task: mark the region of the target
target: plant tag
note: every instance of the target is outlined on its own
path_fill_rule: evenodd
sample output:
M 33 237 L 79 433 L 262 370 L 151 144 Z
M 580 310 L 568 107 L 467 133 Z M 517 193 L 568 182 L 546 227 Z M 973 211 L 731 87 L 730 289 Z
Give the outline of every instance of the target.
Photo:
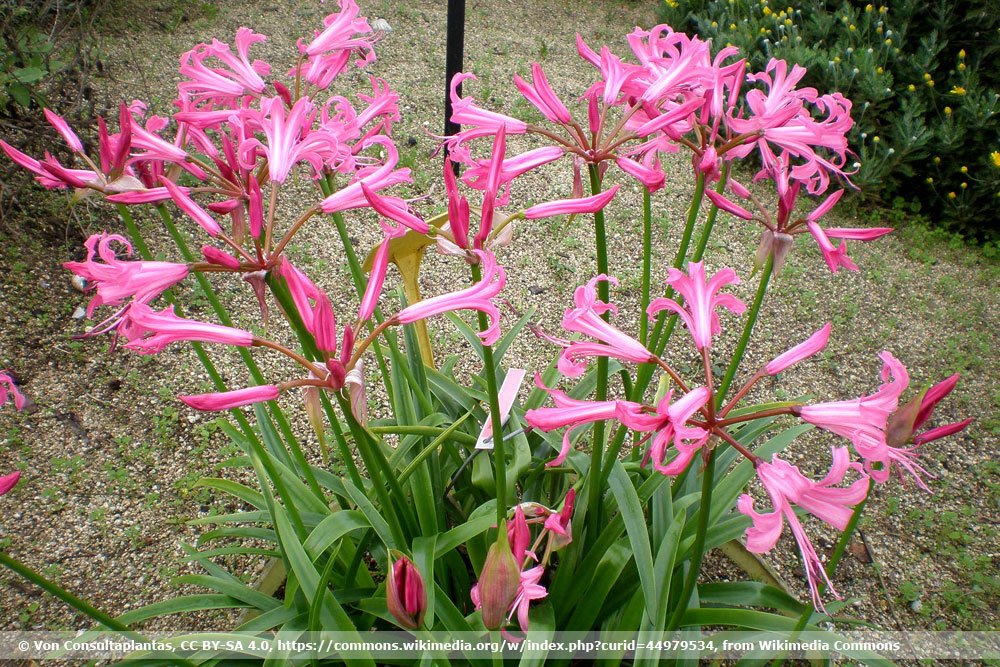
M 499 407 L 501 418 L 501 427 L 505 425 L 526 373 L 524 369 L 513 368 L 508 370 L 498 393 Z M 492 450 L 494 447 L 491 416 L 487 414 L 486 420 L 477 440 L 475 448 L 480 449 Z

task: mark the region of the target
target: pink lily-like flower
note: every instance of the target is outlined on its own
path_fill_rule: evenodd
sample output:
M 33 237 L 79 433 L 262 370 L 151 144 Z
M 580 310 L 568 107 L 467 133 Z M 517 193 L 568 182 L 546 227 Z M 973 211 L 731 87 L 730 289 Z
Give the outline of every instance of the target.
M 550 513 L 544 523 L 544 529 L 550 531 L 549 546 L 549 551 L 556 551 L 566 546 L 572 542 L 572 520 L 576 491 L 572 487 L 566 494 L 562 511 Z
M 250 332 L 230 327 L 182 318 L 176 315 L 173 304 L 163 311 L 155 312 L 145 303 L 133 303 L 128 312 L 128 335 L 130 339 L 125 347 L 143 354 L 155 354 L 160 352 L 169 344 L 180 341 L 195 341 L 207 343 L 218 343 L 243 347 L 250 347 L 255 339 Z
M 575 308 L 566 310 L 561 326 L 568 331 L 585 334 L 598 341 L 572 341 L 546 337 L 552 341 L 564 347 L 557 365 L 560 371 L 566 377 L 580 377 L 586 368 L 586 359 L 600 356 L 638 363 L 647 363 L 655 360 L 655 356 L 638 341 L 627 335 L 601 318 L 604 313 L 611 312 L 617 315 L 617 307 L 597 299 L 596 283 L 603 281 L 618 285 L 616 278 L 600 274 L 584 285 L 577 287 L 574 293 Z
M 545 568 L 542 564 L 520 572 L 520 579 L 516 595 L 507 619 L 509 623 L 516 612 L 521 632 L 527 632 L 529 627 L 529 610 L 531 601 L 547 597 L 547 589 L 539 583 L 544 574 Z M 518 639 L 504 632 L 509 640 L 518 641 Z
M 501 155 L 502 162 L 499 166 L 498 177 L 500 188 L 496 195 L 497 205 L 506 206 L 509 202 L 511 181 L 532 170 L 561 158 L 565 153 L 563 148 L 556 146 L 543 146 L 506 159 Z M 468 165 L 462 176 L 462 181 L 471 188 L 485 191 L 488 181 L 488 177 L 497 158 L 496 153 L 491 152 L 491 157 L 487 159 L 475 159 L 470 156 L 460 161 Z M 461 147 L 452 154 L 464 155 L 467 150 Z
M 339 142 L 331 132 L 321 130 L 311 131 L 313 108 L 312 100 L 305 97 L 299 99 L 287 113 L 284 101 L 279 97 L 260 99 L 260 111 L 248 110 L 243 113 L 249 125 L 261 129 L 266 138 L 266 144 L 254 137 L 245 138 L 239 145 L 239 160 L 244 168 L 253 169 L 257 150 L 266 155 L 270 182 L 284 183 L 293 167 L 298 162 L 308 162 L 316 173 L 320 173 L 327 159 L 337 152 Z
M 672 404 L 672 391 L 667 392 L 657 405 L 655 413 L 650 414 L 645 407 L 629 402 L 619 402 L 616 416 L 623 424 L 638 432 L 654 433 L 649 453 L 654 469 L 663 474 L 671 476 L 677 475 L 686 470 L 695 454 L 708 440 L 711 433 L 700 427 L 686 425 L 693 415 L 704 407 L 711 397 L 708 388 L 700 387 L 691 390 Z M 671 443 L 678 455 L 668 463 L 664 463 Z
M 353 181 L 320 202 L 319 206 L 326 213 L 334 213 L 357 208 L 368 208 L 370 204 L 363 191 L 360 184 L 362 180 L 371 191 L 377 192 L 397 184 L 410 182 L 410 168 L 395 169 L 399 158 L 398 151 L 391 139 L 382 135 L 378 135 L 368 140 L 360 149 L 376 144 L 381 145 L 386 151 L 387 155 L 384 162 L 376 167 L 368 167 L 358 170 Z M 382 198 L 382 201 L 389 201 L 394 208 L 405 209 L 406 205 L 401 199 L 391 198 Z
M 765 365 L 764 370 L 768 375 L 775 375 L 823 350 L 827 345 L 831 331 L 832 324 L 829 322 L 803 342 L 793 347 L 776 357 Z
M 572 432 L 578 428 L 595 422 L 614 418 L 618 413 L 620 401 L 588 401 L 571 398 L 564 392 L 546 387 L 543 383 L 540 376 L 536 374 L 535 383 L 552 397 L 556 407 L 552 408 L 537 408 L 529 410 L 525 413 L 525 420 L 531 427 L 546 432 L 568 427 L 564 434 L 560 451 L 556 458 L 545 465 L 549 467 L 559 466 L 564 462 L 569 452 L 571 444 L 570 440 Z M 635 403 L 627 404 L 637 412 L 643 407 Z
M 18 411 L 23 410 L 28 404 L 28 399 L 20 390 L 14 379 L 8 372 L 0 371 L 0 406 L 5 405 L 9 400 L 13 400 L 15 407 Z
M 653 300 L 646 311 L 651 316 L 663 310 L 667 310 L 677 313 L 687 326 L 698 349 L 704 350 L 710 347 L 712 337 L 721 331 L 717 308 L 725 308 L 738 315 L 743 313 L 746 308 L 745 304 L 733 295 L 720 293 L 724 286 L 731 284 L 738 284 L 739 279 L 732 268 L 724 268 L 707 281 L 703 262 L 690 262 L 687 274 L 675 268 L 670 268 L 667 283 L 685 299 L 685 308 L 672 299 L 660 298 Z
M 768 514 L 756 513 L 752 496 L 744 494 L 738 500 L 738 510 L 751 518 L 754 524 L 746 530 L 746 547 L 752 553 L 765 553 L 775 547 L 786 520 L 799 547 L 814 607 L 824 610 L 819 590 L 820 578 L 825 582 L 832 595 L 840 597 L 826 573 L 821 561 L 797 517 L 793 505 L 798 506 L 841 531 L 845 530 L 853 513 L 853 508 L 867 496 L 870 480 L 864 476 L 844 488 L 832 488 L 842 482 L 851 464 L 847 448 L 833 448 L 833 461 L 830 471 L 822 481 L 815 482 L 802 475 L 798 468 L 776 457 L 770 463 L 761 463 L 755 469 L 771 500 L 774 510 Z
M 388 610 L 402 627 L 412 630 L 418 628 L 422 625 L 427 605 L 427 597 L 423 578 L 419 570 L 411 560 L 404 555 L 400 555 L 391 565 L 389 574 L 386 578 L 386 602 Z
M 587 213 L 592 213 L 604 209 L 617 193 L 620 187 L 616 185 L 611 188 L 596 195 L 584 197 L 551 201 L 527 208 L 524 212 L 525 219 L 537 219 L 554 216 Z
M 538 63 L 532 63 L 531 68 L 533 83 L 528 85 L 519 75 L 514 74 L 514 83 L 523 96 L 530 102 L 551 122 L 565 125 L 572 122 L 572 118 L 567 108 L 554 92 L 549 84 L 544 72 Z
M 920 399 L 919 408 L 911 429 L 915 432 L 929 419 L 938 403 L 954 389 L 960 378 L 960 374 L 955 374 L 928 389 Z M 959 432 L 971 423 L 974 419 L 970 418 L 965 420 L 934 428 L 913 436 L 913 442 L 919 445 Z M 890 418 L 890 434 L 892 431 L 892 418 Z M 889 443 L 895 445 L 896 441 Z
M 174 202 L 183 212 L 187 214 L 211 237 L 216 237 L 222 232 L 222 228 L 214 218 L 200 206 L 181 188 L 168 179 L 163 177 L 162 182 L 164 187 Z
M 430 230 L 426 222 L 417 216 L 411 213 L 405 205 L 400 205 L 380 196 L 369 187 L 362 179 L 358 183 L 366 200 L 374 211 L 383 216 L 421 234 L 428 234 Z M 383 226 L 383 231 L 389 232 Z M 400 231 L 398 235 L 404 233 Z
M 275 400 L 279 394 L 279 388 L 274 385 L 260 385 L 237 390 L 196 395 L 184 395 L 177 397 L 191 408 L 201 411 L 217 411 L 245 406 L 264 401 Z
M 507 134 L 524 134 L 527 130 L 527 125 L 524 121 L 502 114 L 477 107 L 473 98 L 463 98 L 459 96 L 457 89 L 467 79 L 476 79 L 475 75 L 468 73 L 457 73 L 453 78 L 450 85 L 450 91 L 453 112 L 451 119 L 453 123 L 470 127 L 461 131 L 448 140 L 451 146 L 458 146 L 474 139 L 489 136 L 494 136 L 502 127 Z
M 930 474 L 916 463 L 917 446 L 964 429 L 970 421 L 960 422 L 924 433 L 919 442 L 913 436 L 913 430 L 923 424 L 935 404 L 950 390 L 948 385 L 954 386 L 951 378 L 936 386 L 928 403 L 913 404 L 897 410 L 900 397 L 909 385 L 909 377 L 904 366 L 887 351 L 879 354 L 884 363 L 881 375 L 883 383 L 875 394 L 852 400 L 801 406 L 794 411 L 805 420 L 829 431 L 850 439 L 856 452 L 863 458 L 866 472 L 879 484 L 888 480 L 893 464 L 910 473 L 922 489 L 929 490 L 920 474 Z M 904 447 L 911 439 L 918 445 L 910 448 Z M 890 432 L 890 419 L 893 427 Z
M 96 293 L 88 305 L 87 312 L 89 318 L 100 305 L 119 305 L 129 298 L 134 298 L 134 302 L 149 303 L 165 290 L 184 279 L 189 273 L 189 265 L 154 261 L 121 261 L 112 247 L 113 242 L 122 245 L 128 255 L 133 250 L 128 241 L 119 235 L 105 233 L 89 237 L 85 244 L 88 252 L 86 262 L 65 262 L 63 267 L 84 278 L 95 287 Z M 95 253 L 102 261 L 95 261 Z
M 490 325 L 488 329 L 479 333 L 484 344 L 491 345 L 500 338 L 500 312 L 492 300 L 502 289 L 506 281 L 506 275 L 503 267 L 499 266 L 493 254 L 483 250 L 472 250 L 482 265 L 483 279 L 468 288 L 423 300 L 410 305 L 392 316 L 393 321 L 402 324 L 406 324 L 448 312 L 467 309 L 481 311 L 489 317 Z
M 327 88 L 337 76 L 342 73 L 347 66 L 352 55 L 357 53 L 362 55 L 355 63 L 360 68 L 375 61 L 376 57 L 373 45 L 379 39 L 379 34 L 373 34 L 366 17 L 359 17 L 360 10 L 354 0 L 339 0 L 338 5 L 341 11 L 328 15 L 324 20 L 325 29 L 317 31 L 313 40 L 309 44 L 299 39 L 298 50 L 308 58 L 299 71 L 305 80 L 321 88 Z M 288 74 L 295 74 L 297 69 L 293 68 Z
M 0 476 L 0 496 L 4 495 L 10 491 L 18 482 L 21 475 L 20 471 L 15 471 L 6 475 Z
M 829 228 L 824 230 L 811 218 L 807 218 L 808 229 L 815 239 L 830 270 L 835 273 L 841 267 L 857 272 L 858 267 L 847 255 L 847 247 L 845 239 L 851 239 L 865 241 L 875 240 L 891 232 L 892 228 L 857 229 L 849 228 Z M 834 246 L 830 239 L 830 238 L 841 239 L 840 246 Z
M 253 32 L 250 28 L 239 27 L 235 40 L 238 56 L 234 55 L 229 45 L 216 39 L 210 44 L 200 44 L 181 56 L 179 73 L 189 79 L 177 85 L 182 97 L 188 97 L 194 101 L 211 100 L 217 103 L 233 103 L 246 94 L 261 94 L 265 88 L 265 83 L 261 77 L 270 74 L 270 65 L 260 60 L 249 61 L 249 49 L 255 43 L 266 41 L 267 37 Z M 226 67 L 213 67 L 204 62 L 212 58 L 217 60 Z
M 511 551 L 515 561 L 521 569 L 529 557 L 537 561 L 535 555 L 528 550 L 531 538 L 530 531 L 523 508 L 519 505 L 514 509 L 514 519 L 507 524 L 508 541 L 511 547 Z
M 80 154 L 84 152 L 82 143 L 76 134 L 62 117 L 47 109 L 42 109 L 47 120 L 59 133 L 67 143 L 73 152 Z
M 358 319 L 362 321 L 367 321 L 372 317 L 378 301 L 381 295 L 388 268 L 390 244 L 393 239 L 399 238 L 405 234 L 405 228 L 401 226 L 393 228 L 383 225 L 384 239 L 378 248 L 375 254 L 366 289 L 359 306 Z

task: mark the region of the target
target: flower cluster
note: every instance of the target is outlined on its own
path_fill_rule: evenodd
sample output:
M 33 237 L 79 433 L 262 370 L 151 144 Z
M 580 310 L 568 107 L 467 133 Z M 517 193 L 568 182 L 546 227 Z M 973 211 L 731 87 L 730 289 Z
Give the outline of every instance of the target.
M 720 442 L 729 444 L 754 463 L 757 475 L 772 500 L 774 511 L 765 515 L 755 511 L 750 495 L 740 497 L 738 508 L 754 522 L 747 532 L 747 547 L 758 554 L 774 548 L 786 520 L 799 546 L 815 606 L 822 609 L 819 586 L 822 580 L 836 596 L 819 558 L 795 514 L 794 504 L 840 530 L 846 529 L 854 507 L 866 497 L 871 480 L 884 484 L 893 469 L 911 474 L 922 488 L 927 488 L 920 475 L 928 474 L 916 461 L 918 446 L 965 429 L 971 419 L 935 428 L 916 435 L 936 406 L 957 384 L 958 374 L 928 389 L 901 407 L 898 400 L 910 382 L 905 369 L 889 352 L 883 352 L 883 383 L 876 394 L 848 401 L 781 407 L 729 415 L 761 378 L 776 375 L 825 349 L 832 329 L 829 323 L 804 341 L 778 356 L 756 371 L 726 404 L 722 406 L 712 373 L 713 338 L 721 332 L 720 310 L 742 315 L 746 306 L 724 288 L 739 281 L 734 269 L 724 268 L 708 278 L 702 263 L 691 262 L 686 273 L 671 268 L 666 281 L 685 304 L 668 298 L 655 299 L 648 307 L 649 317 L 664 309 L 675 313 L 686 326 L 695 347 L 704 360 L 704 386 L 693 387 L 665 360 L 656 356 L 639 342 L 599 318 L 614 307 L 594 298 L 594 282 L 608 279 L 602 275 L 576 291 L 576 308 L 567 310 L 563 327 L 595 337 L 596 341 L 550 339 L 564 347 L 559 361 L 572 360 L 571 375 L 581 375 L 587 358 L 602 356 L 637 363 L 654 363 L 667 374 L 677 389 L 666 391 L 654 406 L 622 399 L 599 401 L 578 400 L 538 384 L 550 394 L 555 406 L 529 410 L 525 417 L 530 426 L 546 432 L 566 427 L 560 452 L 549 465 L 562 464 L 571 450 L 571 432 L 596 421 L 614 419 L 638 435 L 637 443 L 651 442 L 643 460 L 660 473 L 673 476 L 683 473 L 700 451 L 705 459 Z M 852 462 L 847 447 L 834 448 L 831 472 L 818 483 L 807 478 L 795 467 L 776 456 L 766 462 L 734 437 L 731 427 L 759 418 L 789 414 L 848 439 L 861 462 Z M 851 469 L 859 477 L 846 487 L 838 487 Z M 581 321 L 600 324 L 583 329 L 577 323 Z
M 0 371 L 0 408 L 9 401 L 13 400 L 16 410 L 23 410 L 28 404 L 28 399 L 20 390 L 15 380 L 8 371 Z M 21 474 L 18 470 L 5 475 L 0 475 L 0 496 L 9 492 L 19 481 Z

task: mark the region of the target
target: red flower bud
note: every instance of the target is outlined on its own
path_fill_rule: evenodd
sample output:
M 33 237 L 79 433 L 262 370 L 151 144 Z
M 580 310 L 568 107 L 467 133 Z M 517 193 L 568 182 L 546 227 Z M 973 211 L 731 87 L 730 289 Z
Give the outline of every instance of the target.
M 520 582 L 520 570 L 511 549 L 508 539 L 506 525 L 502 524 L 498 529 L 497 540 L 489 549 L 479 580 L 473 591 L 473 600 L 482 613 L 483 622 L 486 628 L 492 630 L 500 628 L 504 625 L 511 606 L 517 594 Z
M 427 605 L 427 598 L 423 578 L 414 563 L 404 555 L 400 554 L 399 558 L 392 564 L 390 575 L 386 581 L 386 602 L 389 611 L 403 628 L 413 630 L 418 628 L 422 625 Z

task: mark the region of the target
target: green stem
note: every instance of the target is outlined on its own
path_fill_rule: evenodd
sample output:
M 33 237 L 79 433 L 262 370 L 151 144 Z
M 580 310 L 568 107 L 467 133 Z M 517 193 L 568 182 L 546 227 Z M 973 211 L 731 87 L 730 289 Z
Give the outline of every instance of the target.
M 588 523 L 600 526 L 602 476 L 601 471 L 605 445 L 605 424 L 602 420 L 594 423 L 590 470 L 588 474 L 590 485 L 588 500 Z M 597 263 L 597 273 L 607 275 L 609 271 L 608 265 L 607 244 L 604 212 L 601 210 L 594 213 L 595 246 Z M 595 400 L 599 402 L 607 399 L 609 359 L 600 355 L 597 359 L 597 371 Z M 598 165 L 590 164 L 588 168 L 590 181 L 591 195 L 597 195 L 603 190 Z M 597 283 L 599 300 L 610 302 L 609 285 L 605 280 Z M 609 321 L 609 313 L 604 313 L 601 318 Z
M 643 192 L 643 256 L 640 313 L 640 325 L 639 340 L 645 347 L 647 343 L 649 322 L 646 312 L 650 301 L 652 228 L 651 219 L 651 192 L 644 187 Z
M 708 215 L 700 237 L 691 261 L 699 262 L 703 256 L 716 221 L 719 208 L 713 204 L 710 207 Z M 720 194 L 724 192 L 726 184 L 728 180 L 729 168 L 728 161 L 723 167 L 720 179 L 716 188 L 716 192 Z
M 773 267 L 773 257 L 769 257 L 764 267 L 753 302 L 750 307 L 746 323 L 728 368 L 716 394 L 716 406 L 721 407 L 724 403 L 725 398 L 742 361 L 768 287 Z
M 675 609 L 666 628 L 668 632 L 678 628 L 690 601 L 691 596 L 696 586 L 705 549 L 705 543 L 711 511 L 712 493 L 714 486 L 715 449 L 709 453 L 707 462 L 703 471 L 702 488 L 699 506 L 698 522 L 690 567 Z M 693 461 L 691 465 L 697 464 Z
M 506 518 L 507 506 L 506 445 L 503 438 L 503 432 L 502 417 L 500 411 L 496 373 L 496 367 L 493 355 L 493 349 L 491 345 L 482 344 L 482 348 L 488 393 L 493 442 L 495 481 L 497 500 L 497 525 L 501 525 Z M 471 269 L 473 280 L 476 284 L 482 280 L 482 270 L 480 264 L 473 264 Z M 489 322 L 486 313 L 477 312 L 480 331 L 488 330 Z

